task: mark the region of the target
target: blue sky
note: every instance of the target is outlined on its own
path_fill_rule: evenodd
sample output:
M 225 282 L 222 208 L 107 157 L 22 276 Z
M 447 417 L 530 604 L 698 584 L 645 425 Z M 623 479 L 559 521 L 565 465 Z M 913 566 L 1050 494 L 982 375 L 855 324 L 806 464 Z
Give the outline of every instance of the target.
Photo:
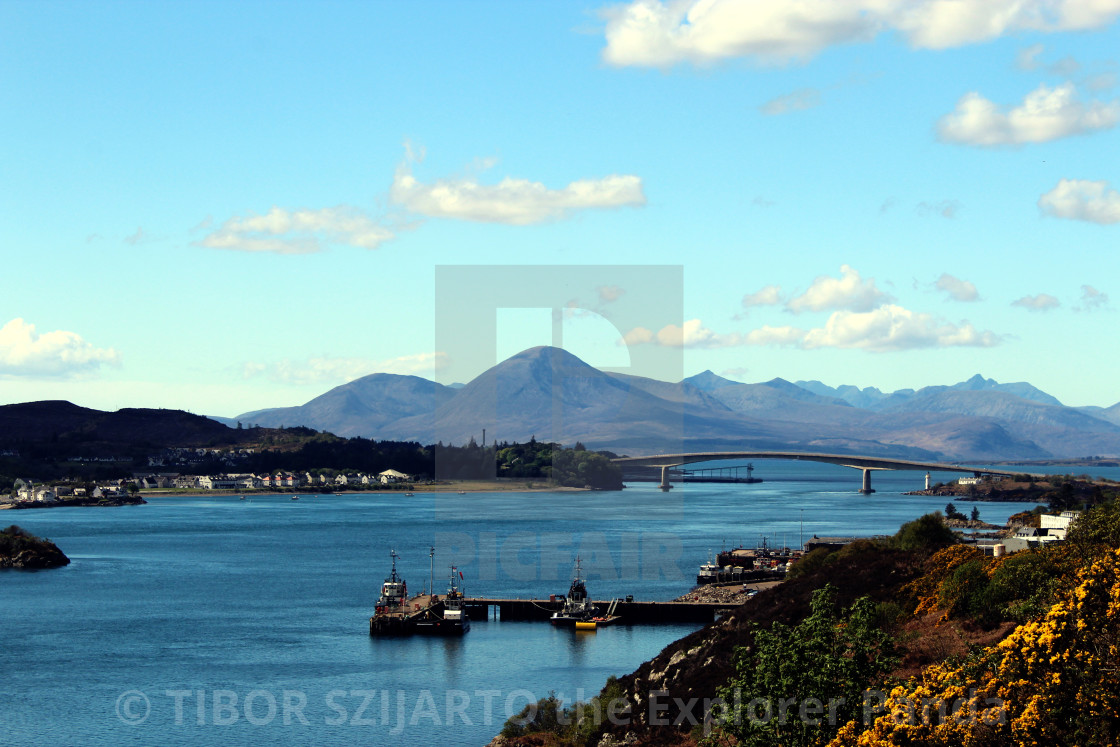
M 635 345 L 680 348 L 686 376 L 708 368 L 736 380 L 810 379 L 891 389 L 957 382 L 978 372 L 1001 381 L 1029 381 L 1073 406 L 1120 401 L 1120 349 L 1114 344 L 1120 231 L 1120 0 L 911 0 L 577 3 L 328 3 L 0 2 L 0 212 L 7 292 L 0 303 L 0 402 L 61 398 L 96 408 L 169 407 L 220 415 L 299 403 L 357 376 L 382 370 L 440 378 L 455 367 L 435 345 L 435 268 L 450 265 L 682 265 L 684 312 L 679 324 L 610 324 L 612 304 L 638 291 L 616 282 L 573 289 L 572 298 L 604 317 L 572 313 L 564 345 L 598 363 L 622 366 Z M 501 314 L 499 352 L 553 340 L 546 314 Z

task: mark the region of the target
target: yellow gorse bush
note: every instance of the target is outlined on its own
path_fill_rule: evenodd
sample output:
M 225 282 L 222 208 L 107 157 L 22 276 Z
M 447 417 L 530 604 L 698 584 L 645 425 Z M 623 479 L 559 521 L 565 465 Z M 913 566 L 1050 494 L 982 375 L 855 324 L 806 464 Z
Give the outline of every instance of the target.
M 846 724 L 830 744 L 836 747 L 855 745 L 1016 745 L 1044 747 L 1055 745 L 1110 745 L 1120 743 L 1120 550 L 1113 550 L 1079 572 L 1073 591 L 1051 607 L 1044 618 L 1018 626 L 1006 639 L 957 665 L 928 666 L 922 676 L 892 690 L 882 704 L 884 711 Z M 969 559 L 943 551 L 933 558 L 943 567 Z

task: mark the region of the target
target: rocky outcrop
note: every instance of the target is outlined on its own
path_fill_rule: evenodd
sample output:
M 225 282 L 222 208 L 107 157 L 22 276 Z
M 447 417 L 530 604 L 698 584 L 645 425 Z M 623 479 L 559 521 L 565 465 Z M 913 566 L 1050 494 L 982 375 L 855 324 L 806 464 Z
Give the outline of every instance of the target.
M 13 525 L 0 532 L 0 568 L 8 568 L 30 570 L 44 569 L 64 566 L 70 563 L 70 559 L 52 542 L 29 534 L 17 526 Z

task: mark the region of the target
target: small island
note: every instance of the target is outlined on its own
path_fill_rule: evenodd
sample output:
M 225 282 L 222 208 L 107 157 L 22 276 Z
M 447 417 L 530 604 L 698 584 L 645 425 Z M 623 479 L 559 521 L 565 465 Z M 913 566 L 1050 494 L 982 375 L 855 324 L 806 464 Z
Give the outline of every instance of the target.
M 11 525 L 0 532 L 0 568 L 8 568 L 30 570 L 46 569 L 68 565 L 71 561 L 56 545 L 48 540 L 36 537 L 28 533 L 16 525 Z

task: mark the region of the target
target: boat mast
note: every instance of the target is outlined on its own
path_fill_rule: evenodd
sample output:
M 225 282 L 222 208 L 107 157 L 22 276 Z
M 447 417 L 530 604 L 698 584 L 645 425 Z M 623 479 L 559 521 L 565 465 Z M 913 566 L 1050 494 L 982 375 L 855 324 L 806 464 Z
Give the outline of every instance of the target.
M 435 550 L 434 546 L 430 546 L 430 574 L 429 597 L 434 595 L 434 554 Z

